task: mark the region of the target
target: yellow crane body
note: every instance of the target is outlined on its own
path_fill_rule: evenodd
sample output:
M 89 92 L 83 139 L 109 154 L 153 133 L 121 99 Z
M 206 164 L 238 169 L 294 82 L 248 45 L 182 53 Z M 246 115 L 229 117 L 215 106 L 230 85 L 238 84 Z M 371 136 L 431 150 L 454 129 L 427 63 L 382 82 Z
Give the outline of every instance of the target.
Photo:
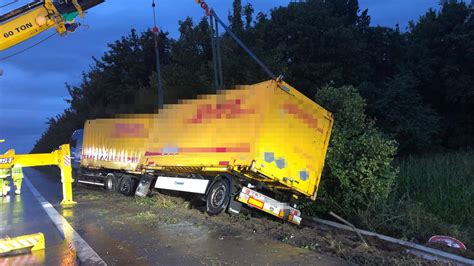
M 20 16 L 11 19 L 0 25 L 0 50 L 4 50 L 24 41 L 40 33 L 53 27 L 57 27 L 58 32 L 62 34 L 66 32 L 64 25 L 57 11 L 52 4 L 48 0 L 45 4 L 37 7 Z
M 103 2 L 105 0 L 83 0 L 61 1 L 46 0 L 42 1 L 36 1 L 23 6 L 0 16 L 0 51 L 4 50 L 23 42 L 49 29 L 54 28 L 61 36 L 67 33 L 66 23 L 67 24 L 66 18 L 67 14 L 76 13 L 82 17 L 84 11 Z
M 16 154 L 14 150 L 10 150 L 0 156 L 0 169 L 10 169 L 16 166 L 19 167 L 51 166 L 58 166 L 61 171 L 61 180 L 63 187 L 63 199 L 61 203 L 62 207 L 68 207 L 73 206 L 77 203 L 73 201 L 72 192 L 72 181 L 73 183 L 70 155 L 70 149 L 69 144 L 63 144 L 59 149 L 47 154 Z

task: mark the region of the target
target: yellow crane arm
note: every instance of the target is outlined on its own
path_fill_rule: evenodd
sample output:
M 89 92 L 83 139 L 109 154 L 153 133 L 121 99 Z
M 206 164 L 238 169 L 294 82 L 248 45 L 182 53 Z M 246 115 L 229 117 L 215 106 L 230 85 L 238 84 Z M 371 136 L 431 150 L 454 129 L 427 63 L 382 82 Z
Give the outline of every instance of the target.
M 0 33 L 0 50 L 4 50 L 31 38 L 36 35 L 51 28 L 56 27 L 59 34 L 64 34 L 66 31 L 63 20 L 50 0 L 43 3 L 37 2 L 26 5 L 12 11 L 0 17 L 1 28 Z
M 76 205 L 72 198 L 72 184 L 73 180 L 72 175 L 72 170 L 70 156 L 70 148 L 69 144 L 63 144 L 59 149 L 47 154 L 16 154 L 14 150 L 9 150 L 4 155 L 0 154 L 0 169 L 10 169 L 15 166 L 25 167 L 46 166 L 56 166 L 60 168 L 61 172 L 61 179 L 63 186 L 63 200 L 61 205 L 66 207 Z
M 4 50 L 23 42 L 42 32 L 55 27 L 57 32 L 62 36 L 67 32 L 65 19 L 67 15 L 75 12 L 82 16 L 84 11 L 105 1 L 103 0 L 76 0 L 68 1 L 46 0 L 37 0 L 0 16 L 0 51 Z

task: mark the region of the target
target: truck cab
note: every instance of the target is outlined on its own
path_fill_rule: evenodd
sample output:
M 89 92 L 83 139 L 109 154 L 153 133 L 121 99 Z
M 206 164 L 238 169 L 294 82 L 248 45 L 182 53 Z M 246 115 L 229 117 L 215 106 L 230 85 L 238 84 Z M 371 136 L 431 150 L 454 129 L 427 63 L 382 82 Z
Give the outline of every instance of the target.
M 71 137 L 70 145 L 71 155 L 71 161 L 73 169 L 76 170 L 80 168 L 81 157 L 82 155 L 82 151 L 83 135 L 84 131 L 83 129 L 79 129 L 74 131 Z

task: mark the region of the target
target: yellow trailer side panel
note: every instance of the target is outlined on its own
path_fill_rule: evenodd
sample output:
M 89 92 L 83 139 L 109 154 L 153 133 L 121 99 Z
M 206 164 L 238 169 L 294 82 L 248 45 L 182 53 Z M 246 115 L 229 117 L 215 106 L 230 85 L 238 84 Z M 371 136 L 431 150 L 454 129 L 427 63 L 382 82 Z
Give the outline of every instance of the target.
M 86 121 L 84 128 L 84 132 L 81 163 L 81 166 L 86 167 L 99 168 L 103 168 L 119 170 L 135 171 L 144 152 L 145 142 L 148 138 L 150 134 L 153 115 L 135 115 L 132 117 L 126 117 L 114 119 L 99 119 Z

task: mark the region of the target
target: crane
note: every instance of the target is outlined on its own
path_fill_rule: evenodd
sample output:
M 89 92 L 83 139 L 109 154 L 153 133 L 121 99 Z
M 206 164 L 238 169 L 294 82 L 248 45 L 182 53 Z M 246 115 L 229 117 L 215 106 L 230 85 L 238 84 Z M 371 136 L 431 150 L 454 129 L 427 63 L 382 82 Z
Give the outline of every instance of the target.
M 7 13 L 0 15 L 0 51 L 5 50 L 29 39 L 40 33 L 55 27 L 58 34 L 63 35 L 76 29 L 78 24 L 73 21 L 78 16 L 83 17 L 85 11 L 104 2 L 106 0 L 36 0 L 13 10 Z
M 36 0 L 32 2 L 0 16 L 0 51 L 4 50 L 21 43 L 46 30 L 53 28 L 62 36 L 66 34 L 70 31 L 74 31 L 79 25 L 73 22 L 76 16 L 84 17 L 84 12 L 106 1 L 104 0 Z M 217 28 L 220 24 L 229 35 L 273 80 L 279 78 L 267 68 L 264 63 L 257 58 L 250 50 L 229 28 L 219 17 L 213 9 L 203 0 L 195 0 L 209 18 L 213 36 L 214 63 L 216 74 L 216 81 L 217 87 L 222 86 L 222 80 L 219 43 L 218 39 L 219 33 Z

